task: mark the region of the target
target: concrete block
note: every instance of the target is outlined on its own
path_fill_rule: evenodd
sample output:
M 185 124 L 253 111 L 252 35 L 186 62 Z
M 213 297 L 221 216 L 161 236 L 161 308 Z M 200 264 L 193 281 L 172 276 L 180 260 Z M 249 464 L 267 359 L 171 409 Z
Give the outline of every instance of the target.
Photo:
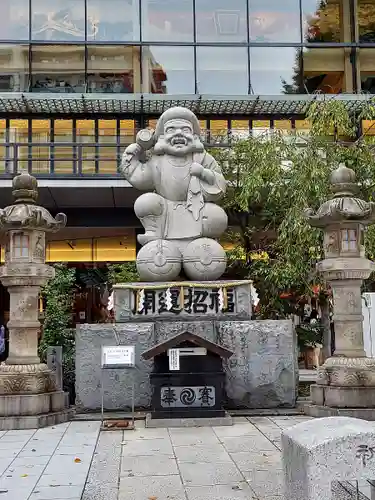
M 0 431 L 5 430 L 12 430 L 33 429 L 51 426 L 70 421 L 73 417 L 74 413 L 74 409 L 66 409 L 58 412 L 32 416 L 14 416 L 0 417 Z
M 0 416 L 24 416 L 28 415 L 30 416 L 48 413 L 49 411 L 56 412 L 65 409 L 65 395 L 63 391 L 58 392 L 41 394 L 7 395 L 0 395 Z
M 289 500 L 332 500 L 332 481 L 351 481 L 363 479 L 373 479 L 375 475 L 375 462 L 372 458 L 375 447 L 375 429 L 372 423 L 357 419 L 342 417 L 332 417 L 328 418 L 316 419 L 298 424 L 282 432 L 282 456 L 284 476 L 284 496 Z
M 349 387 L 327 386 L 322 386 L 324 394 L 324 402 L 320 403 L 330 407 L 345 408 L 371 408 L 375 409 L 375 387 Z M 312 399 L 312 403 L 320 404 L 313 399 Z
M 51 410 L 52 412 L 56 412 L 69 407 L 69 403 L 67 406 L 66 402 L 66 398 L 67 394 L 62 391 L 58 391 L 50 394 L 51 402 Z
M 324 405 L 324 387 L 315 384 L 310 386 L 310 390 L 311 402 L 314 404 L 320 405 Z
M 305 414 L 314 418 L 331 417 L 342 416 L 349 417 L 366 420 L 367 421 L 375 421 L 375 408 L 337 408 L 326 406 L 306 403 L 303 408 Z
M 232 351 L 234 355 L 229 359 L 225 368 L 227 377 L 226 389 L 230 407 L 257 408 L 295 407 L 296 402 L 298 378 L 296 337 L 291 321 L 268 321 L 223 321 L 217 323 L 218 338 L 217 342 Z

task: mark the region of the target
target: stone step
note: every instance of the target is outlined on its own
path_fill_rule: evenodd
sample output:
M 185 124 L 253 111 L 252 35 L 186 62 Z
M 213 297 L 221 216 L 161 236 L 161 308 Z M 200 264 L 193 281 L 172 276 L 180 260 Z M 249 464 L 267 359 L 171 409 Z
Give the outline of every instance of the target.
M 0 431 L 13 430 L 34 429 L 52 426 L 72 420 L 74 413 L 74 409 L 70 408 L 59 411 L 32 416 L 14 416 L 0 417 Z

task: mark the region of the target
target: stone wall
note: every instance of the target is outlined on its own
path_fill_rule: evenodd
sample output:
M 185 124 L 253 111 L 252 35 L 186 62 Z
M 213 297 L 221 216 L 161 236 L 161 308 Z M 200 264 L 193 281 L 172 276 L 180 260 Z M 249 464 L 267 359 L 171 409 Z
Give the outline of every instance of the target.
M 76 402 L 78 411 L 92 411 L 99 410 L 101 406 L 101 378 L 104 385 L 104 406 L 106 410 L 124 410 L 130 408 L 131 400 L 132 376 L 135 381 L 135 406 L 139 408 L 148 407 L 150 403 L 151 389 L 148 376 L 152 368 L 152 362 L 143 361 L 140 354 L 156 344 L 185 331 L 192 332 L 231 349 L 235 353 L 226 363 L 228 406 L 240 408 L 264 408 L 291 407 L 295 405 L 297 385 L 297 349 L 291 321 L 192 321 L 185 322 L 128 323 L 84 325 L 77 326 L 76 339 Z M 119 343 L 125 345 L 136 345 L 136 368 L 121 370 L 101 370 L 101 347 L 115 345 Z

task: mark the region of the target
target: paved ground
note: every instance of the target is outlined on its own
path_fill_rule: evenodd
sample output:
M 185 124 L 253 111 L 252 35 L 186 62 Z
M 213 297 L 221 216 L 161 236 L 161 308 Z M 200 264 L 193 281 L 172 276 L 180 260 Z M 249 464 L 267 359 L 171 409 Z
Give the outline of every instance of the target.
M 87 476 L 98 438 L 100 425 L 98 422 L 74 422 L 40 430 L 0 432 L 0 500 L 7 500 L 68 500 L 81 500 L 82 493 L 85 486 Z
M 235 418 L 236 424 L 232 427 L 169 429 L 148 429 L 140 428 L 135 431 L 113 432 L 105 432 L 101 433 L 89 477 L 82 500 L 249 500 L 253 499 L 272 500 L 281 500 L 281 471 L 280 430 L 306 420 L 308 417 L 297 417 L 253 418 Z
M 11 431 L 0 434 L 0 500 L 246 500 L 283 500 L 281 493 L 281 469 L 280 430 L 309 419 L 302 416 L 263 417 L 235 418 L 235 426 L 229 427 L 171 429 L 145 429 L 143 421 L 137 422 L 137 431 L 106 431 L 99 434 L 99 422 L 74 422 L 36 431 Z

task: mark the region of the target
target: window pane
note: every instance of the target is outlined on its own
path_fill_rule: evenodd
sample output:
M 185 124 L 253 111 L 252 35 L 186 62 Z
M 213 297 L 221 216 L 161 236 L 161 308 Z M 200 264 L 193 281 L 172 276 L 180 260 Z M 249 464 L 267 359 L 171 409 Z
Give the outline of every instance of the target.
M 143 81 L 143 92 L 147 93 L 170 94 L 195 94 L 194 63 L 194 53 L 192 47 L 150 47 L 144 46 L 142 51 L 143 63 L 143 69 L 142 73 Z
M 98 122 L 98 136 L 100 147 L 98 148 L 99 162 L 99 172 L 102 174 L 115 174 L 117 171 L 117 138 L 116 134 L 117 130 L 117 120 L 105 120 L 100 119 Z
M 28 139 L 28 127 L 29 123 L 27 119 L 23 120 L 10 120 L 9 129 L 9 138 L 10 148 L 9 155 L 11 159 L 11 162 L 9 162 L 9 170 L 14 172 L 17 168 L 19 170 L 28 170 L 28 145 L 27 147 Z
M 85 54 L 84 47 L 67 45 L 34 45 L 32 49 L 32 92 L 71 93 L 80 93 L 85 92 Z
M 358 28 L 359 42 L 375 43 L 375 2 L 370 0 L 358 0 L 357 8 Z
M 95 159 L 96 155 L 95 140 L 95 120 L 77 120 L 76 125 L 76 131 L 77 143 L 81 145 L 77 149 L 81 150 L 79 157 L 83 164 L 79 165 L 83 174 L 94 174 L 96 164 Z
M 139 18 L 139 0 L 87 0 L 87 40 L 93 40 L 116 41 L 128 41 L 139 40 L 140 33 Z
M 122 155 L 124 150 L 127 146 L 135 141 L 135 122 L 132 120 L 121 120 L 120 123 L 120 154 Z
M 343 251 L 348 251 L 349 249 L 349 237 L 348 230 L 341 230 L 341 247 Z
M 19 258 L 20 257 L 28 257 L 29 251 L 28 253 L 29 247 L 29 237 L 26 235 L 19 234 L 15 234 L 13 237 L 13 242 L 14 256 Z
M 29 0 L 0 0 L 0 38 L 3 40 L 29 40 Z
M 312 93 L 318 91 L 329 94 L 335 94 L 345 92 L 344 69 L 344 49 L 338 49 L 324 48 L 322 49 L 304 49 L 303 55 L 304 87 L 308 93 Z
M 299 0 L 249 0 L 249 13 L 250 17 L 249 22 L 250 37 L 251 41 L 264 42 L 301 42 L 301 35 L 300 24 L 301 26 Z
M 125 93 L 140 92 L 140 66 L 139 57 L 140 48 L 129 46 L 88 46 L 88 61 L 87 65 L 88 77 L 88 92 L 99 93 Z
M 74 152 L 72 143 L 73 141 L 73 120 L 54 120 L 54 142 L 58 144 L 54 146 L 54 170 L 56 174 L 69 174 L 73 173 L 73 152 Z
M 304 41 L 311 43 L 316 42 L 341 42 L 340 23 L 340 0 L 334 2 L 326 0 L 302 0 L 303 16 L 303 25 Z
M 230 3 L 225 0 L 196 0 L 196 19 L 197 41 L 216 42 L 247 42 L 247 21 L 246 23 L 247 13 L 246 0 L 232 0 Z
M 0 92 L 17 92 L 28 91 L 29 87 L 29 45 L 0 45 Z
M 50 120 L 41 120 L 33 119 L 32 122 L 32 172 L 38 174 L 50 172 L 50 146 L 49 144 L 51 140 L 50 127 Z
M 29 237 L 25 235 L 24 234 L 21 238 L 21 251 L 22 257 L 28 257 L 29 253 Z
M 193 0 L 143 0 L 142 5 L 142 39 L 146 41 L 194 41 L 193 26 Z
M 371 48 L 363 48 L 359 50 L 359 61 L 360 73 L 361 77 L 362 91 L 367 93 L 374 94 L 375 92 L 375 70 L 374 63 L 375 49 Z
M 200 94 L 235 95 L 248 94 L 248 73 L 247 48 L 217 47 L 197 47 L 197 75 L 198 91 Z
M 271 95 L 295 93 L 300 93 L 300 53 L 299 49 L 293 48 L 279 48 L 258 47 L 250 49 L 250 75 L 251 89 L 253 94 L 267 94 Z
M 33 40 L 60 41 L 77 41 L 85 39 L 85 13 L 84 0 L 32 0 L 32 31 L 31 36 Z
M 0 123 L 0 173 L 5 173 L 6 169 L 7 147 L 4 145 L 7 141 L 6 120 L 1 118 Z

